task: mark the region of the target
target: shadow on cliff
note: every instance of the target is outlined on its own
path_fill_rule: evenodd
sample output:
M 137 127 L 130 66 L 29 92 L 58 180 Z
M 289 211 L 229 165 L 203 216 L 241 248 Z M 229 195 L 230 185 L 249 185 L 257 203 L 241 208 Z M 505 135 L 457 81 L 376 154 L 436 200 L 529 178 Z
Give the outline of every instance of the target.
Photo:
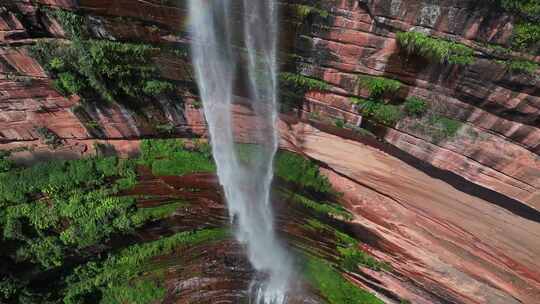
M 408 86 L 400 90 L 399 95 L 402 102 L 409 94 L 410 88 L 414 87 L 414 83 L 419 79 L 428 83 L 427 91 L 434 92 L 443 90 L 453 92 L 462 90 L 467 77 L 471 78 L 473 74 L 480 78 L 484 77 L 478 69 L 478 63 L 472 66 L 466 66 L 434 64 L 419 56 L 412 56 L 400 50 L 391 54 L 386 65 L 383 76 L 389 78 L 397 79 Z M 540 223 L 540 212 L 526 204 L 505 195 L 472 182 L 453 172 L 437 168 L 426 161 L 420 159 L 392 145 L 371 140 L 370 144 L 394 156 L 430 176 L 441 180 L 463 192 L 482 199 L 507 210 L 519 216 Z M 466 110 L 447 104 L 442 101 L 435 110 L 439 114 L 465 122 L 470 121 L 475 113 L 474 108 Z M 484 95 L 477 96 L 475 100 L 466 95 L 453 96 L 459 99 L 463 98 L 467 104 L 484 108 L 482 103 L 484 99 L 490 96 L 497 85 L 491 82 L 483 91 Z M 372 123 L 367 123 L 367 127 L 373 130 L 379 136 L 384 138 L 388 129 Z M 496 72 L 488 69 L 486 73 L 492 75 Z M 501 77 L 508 78 L 506 74 Z M 461 124 L 460 129 L 466 125 Z

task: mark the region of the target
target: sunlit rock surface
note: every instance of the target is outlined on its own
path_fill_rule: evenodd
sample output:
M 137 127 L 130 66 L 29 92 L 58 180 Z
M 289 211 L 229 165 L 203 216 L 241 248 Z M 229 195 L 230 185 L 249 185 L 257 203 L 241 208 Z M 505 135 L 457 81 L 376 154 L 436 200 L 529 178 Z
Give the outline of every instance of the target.
M 508 73 L 484 43 L 508 43 L 514 23 L 513 16 L 492 11 L 477 1 L 406 1 L 394 0 L 346 1 L 324 1 L 331 18 L 313 20 L 312 25 L 300 26 L 286 6 L 300 1 L 284 1 L 282 49 L 299 54 L 307 62 L 302 69 L 302 74 L 328 82 L 328 91 L 307 91 L 303 111 L 296 115 L 284 115 L 281 122 L 282 147 L 302 153 L 320 162 L 334 185 L 344 193 L 343 203 L 355 212 L 356 234 L 376 256 L 391 263 L 393 274 L 364 271 L 364 277 L 350 277 L 357 283 L 394 299 L 392 295 L 410 299 L 412 303 L 536 303 L 540 295 L 540 235 L 540 157 L 540 86 L 538 75 L 519 75 Z M 93 153 L 95 135 L 84 126 L 88 119 L 75 114 L 73 108 L 81 101 L 75 96 L 67 98 L 57 93 L 43 69 L 24 48 L 42 39 L 65 39 L 66 35 L 59 23 L 39 13 L 37 3 L 46 6 L 80 10 L 92 19 L 92 33 L 99 38 L 168 44 L 175 47 L 187 46 L 185 0 L 173 7 L 154 1 L 49 0 L 29 1 L 6 0 L 0 4 L 0 149 L 31 147 L 31 151 L 16 152 L 15 157 L 28 162 L 38 159 L 76 157 Z M 154 102 L 142 110 L 148 117 L 114 104 L 105 107 L 85 106 L 85 112 L 103 128 L 98 141 L 111 145 L 124 156 L 136 154 L 139 137 L 161 136 L 149 122 L 155 118 L 175 125 L 173 136 L 206 135 L 204 121 L 196 96 L 185 89 L 192 80 L 191 66 L 184 60 L 160 55 L 155 60 L 165 78 L 177 81 L 180 100 Z M 398 94 L 402 97 L 414 95 L 430 101 L 439 113 L 462 122 L 456 137 L 437 142 L 414 129 L 415 121 L 404 118 L 393 128 L 384 128 L 376 133 L 391 145 L 332 127 L 334 118 L 342 118 L 355 126 L 360 119 L 349 99 L 351 95 L 368 97 L 357 85 L 357 74 L 383 76 L 400 80 L 404 85 Z M 184 286 L 215 286 L 216 295 L 226 303 L 240 297 L 250 270 L 237 244 L 226 242 L 211 250 L 227 253 L 220 263 L 209 260 L 200 265 L 195 258 L 188 263 L 192 267 L 202 267 L 205 275 L 195 278 L 170 275 L 168 304 L 179 300 Z M 404 60 L 394 35 L 412 28 L 437 36 L 456 40 L 473 47 L 478 56 L 474 64 L 466 66 L 448 66 L 430 63 L 420 59 Z M 226 221 L 218 197 L 212 197 L 201 209 L 189 214 L 195 222 Z M 53 151 L 43 144 L 35 130 L 43 125 L 63 139 L 63 146 Z M 212 297 L 202 298 L 192 289 L 185 297 L 206 303 Z M 316 112 L 328 122 L 309 120 L 311 112 Z M 230 282 L 231 264 L 237 263 L 235 282 Z M 163 181 L 150 181 L 145 191 L 150 191 Z M 288 219 L 280 214 L 280 227 L 285 230 Z M 221 276 L 210 276 L 212 267 L 220 268 Z M 218 216 L 196 218 L 209 210 Z M 249 111 L 239 106 L 238 112 L 249 117 Z M 236 128 L 250 130 L 247 121 Z M 538 63 L 539 57 L 524 54 Z

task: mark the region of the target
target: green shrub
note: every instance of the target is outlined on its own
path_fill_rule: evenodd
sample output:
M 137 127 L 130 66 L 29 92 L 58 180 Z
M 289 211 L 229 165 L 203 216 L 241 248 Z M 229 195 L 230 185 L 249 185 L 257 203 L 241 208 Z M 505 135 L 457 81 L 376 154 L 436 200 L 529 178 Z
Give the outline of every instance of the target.
M 302 204 L 303 206 L 312 210 L 322 215 L 324 215 L 339 219 L 352 220 L 353 218 L 352 214 L 347 210 L 340 205 L 339 205 L 324 201 L 323 202 L 319 202 L 309 198 L 304 195 L 287 190 L 281 190 L 286 196 L 287 194 L 288 199 L 294 202 Z
M 375 108 L 372 114 L 373 119 L 378 122 L 385 125 L 392 126 L 396 124 L 401 117 L 401 113 L 399 107 L 395 105 L 378 104 Z
M 426 101 L 422 99 L 415 97 L 409 97 L 404 104 L 404 108 L 407 114 L 413 116 L 420 116 L 424 114 L 427 110 L 428 106 Z
M 286 181 L 291 182 L 313 191 L 321 193 L 333 193 L 332 186 L 326 177 L 320 174 L 319 168 L 315 163 L 296 154 L 289 152 L 282 151 L 276 155 L 275 164 L 275 172 L 277 176 Z
M 279 74 L 279 79 L 281 107 L 281 111 L 288 111 L 294 108 L 301 106 L 308 91 L 326 91 L 331 87 L 326 82 L 316 79 L 308 77 L 303 75 L 285 72 Z
M 61 92 L 66 92 L 70 94 L 77 94 L 81 92 L 85 85 L 84 82 L 79 79 L 73 74 L 69 72 L 65 72 L 58 75 L 60 83 L 61 88 L 62 88 Z
M 401 32 L 397 33 L 397 42 L 410 54 L 415 54 L 440 63 L 445 63 L 463 65 L 473 64 L 474 60 L 474 49 L 458 43 L 442 39 L 430 37 L 426 34 L 410 31 L 412 32 Z
M 329 89 L 329 85 L 325 82 L 320 80 L 308 77 L 303 75 L 285 72 L 284 72 L 279 75 L 281 81 L 287 84 L 289 84 L 297 88 L 301 88 L 311 90 L 318 90 L 323 91 Z
M 84 16 L 78 14 L 71 11 L 60 9 L 56 9 L 44 8 L 40 8 L 50 17 L 58 21 L 66 33 L 68 38 L 75 39 L 83 39 L 88 38 L 89 34 L 86 19 Z
M 444 117 L 437 115 L 433 115 L 418 121 L 415 125 L 411 126 L 412 131 L 422 134 L 431 138 L 433 142 L 437 143 L 443 140 L 450 139 L 456 136 L 463 123 L 459 121 L 449 118 Z
M 54 58 L 53 57 L 49 63 L 50 68 L 53 70 L 60 70 L 64 69 L 65 65 L 64 61 L 61 59 L 57 57 Z
M 143 97 L 151 97 L 161 94 L 173 92 L 174 86 L 170 82 L 160 79 L 160 74 L 152 59 L 159 54 L 161 49 L 147 45 L 103 40 L 91 40 L 87 30 L 85 18 L 72 12 L 61 10 L 47 10 L 48 14 L 59 20 L 72 39 L 71 43 L 45 42 L 38 42 L 30 48 L 31 53 L 47 70 L 53 78 L 57 78 L 55 85 L 59 92 L 65 95 L 76 93 L 84 99 L 94 99 L 99 98 L 109 102 L 116 101 L 132 105 L 138 103 Z
M 9 151 L 0 151 L 0 174 L 4 172 L 7 172 L 11 170 L 14 166 L 14 162 L 11 160 L 9 158 L 11 154 Z
M 439 117 L 435 119 L 434 123 L 440 127 L 442 132 L 445 137 L 446 138 L 450 138 L 455 136 L 462 125 L 462 123 L 456 120 L 450 118 L 444 117 Z
M 515 72 L 529 74 L 534 74 L 540 67 L 538 63 L 526 60 L 510 60 L 512 61 L 505 62 L 505 63 L 510 71 Z
M 335 119 L 334 121 L 334 125 L 338 128 L 344 128 L 346 125 L 346 121 L 344 119 L 340 118 L 339 119 Z
M 123 304 L 127 303 L 134 304 L 144 304 L 153 303 L 164 298 L 167 290 L 159 280 L 144 279 L 140 280 L 135 279 L 134 282 L 126 282 L 122 284 L 116 284 L 107 288 L 103 292 L 102 303 L 113 304 Z
M 371 256 L 360 250 L 354 246 L 348 247 L 339 247 L 338 250 L 341 256 L 341 260 L 340 265 L 348 271 L 353 272 L 358 272 L 358 264 L 376 271 L 386 270 L 390 269 L 389 268 L 388 264 L 380 262 Z
M 363 76 L 359 80 L 360 85 L 368 89 L 371 98 L 379 98 L 387 94 L 393 94 L 397 93 L 400 89 L 402 85 L 399 81 L 382 77 Z
M 134 245 L 123 250 L 115 255 L 110 255 L 104 262 L 90 262 L 83 266 L 78 267 L 72 275 L 67 280 L 67 286 L 64 293 L 64 304 L 70 304 L 81 303 L 87 296 L 101 293 L 110 297 L 114 291 L 121 291 L 120 295 L 128 299 L 134 295 L 126 290 L 126 284 L 144 272 L 143 267 L 150 258 L 171 253 L 179 246 L 193 246 L 203 243 L 222 240 L 229 237 L 229 232 L 224 229 L 202 229 L 204 230 L 182 232 L 152 242 Z M 142 286 L 134 286 L 144 292 L 145 297 L 151 295 L 152 298 L 163 295 L 162 289 L 146 281 Z
M 140 161 L 143 164 L 150 167 L 155 175 L 182 175 L 200 172 L 215 172 L 216 168 L 212 159 L 206 154 L 186 149 L 182 140 L 172 139 L 164 140 L 143 140 L 141 146 L 142 155 Z
M 374 295 L 355 286 L 347 280 L 329 264 L 321 259 L 313 257 L 307 257 L 304 267 L 304 275 L 310 284 L 316 289 L 320 291 L 322 296 L 327 300 L 329 304 L 356 304 L 360 303 L 367 304 L 382 304 L 383 302 Z
M 155 96 L 172 92 L 174 90 L 174 86 L 170 83 L 165 81 L 155 80 L 151 80 L 146 82 L 144 87 L 143 89 L 144 93 L 150 96 Z
M 523 51 L 540 46 L 540 24 L 536 22 L 519 22 L 515 24 L 515 26 L 512 41 L 512 45 L 515 49 Z
M 296 6 L 295 4 L 296 10 L 296 14 L 302 21 L 309 17 L 309 16 L 313 16 L 316 15 L 322 18 L 328 18 L 329 14 L 328 10 L 320 9 L 320 8 L 308 5 L 297 4 Z
M 496 2 L 503 8 L 508 11 L 528 16 L 529 17 L 533 17 L 538 18 L 540 15 L 540 2 L 537 0 L 491 0 Z

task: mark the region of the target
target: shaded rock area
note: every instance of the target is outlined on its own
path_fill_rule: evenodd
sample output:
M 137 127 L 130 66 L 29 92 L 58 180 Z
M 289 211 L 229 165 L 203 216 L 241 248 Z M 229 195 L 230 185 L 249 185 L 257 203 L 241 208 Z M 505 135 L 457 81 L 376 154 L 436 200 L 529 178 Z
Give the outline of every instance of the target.
M 499 60 L 517 58 L 540 62 L 538 55 L 513 52 L 501 55 L 485 44 L 508 46 L 516 23 L 515 16 L 496 10 L 480 1 L 376 0 L 356 1 L 334 0 L 314 3 L 327 14 L 313 14 L 304 19 L 295 16 L 296 6 L 307 1 L 282 1 L 283 69 L 324 82 L 328 88 L 306 90 L 297 111 L 283 113 L 280 124 L 282 147 L 305 155 L 319 162 L 332 183 L 343 194 L 342 201 L 355 215 L 352 229 L 368 251 L 392 265 L 391 273 L 360 269 L 361 274 L 347 274 L 351 281 L 375 292 L 388 303 L 399 303 L 400 299 L 408 299 L 413 303 L 537 303 L 540 298 L 540 114 L 540 84 L 538 71 L 530 74 L 511 73 Z M 53 80 L 27 49 L 41 41 L 70 42 L 59 21 L 42 12 L 44 8 L 75 10 L 88 17 L 93 38 L 127 42 L 137 42 L 174 48 L 188 52 L 189 40 L 186 34 L 186 1 L 136 0 L 5 0 L 0 5 L 0 150 L 15 150 L 13 157 L 26 164 L 53 158 L 76 158 L 104 151 L 129 156 L 137 155 L 140 138 L 206 136 L 204 118 L 193 85 L 191 68 L 187 56 L 174 57 L 164 52 L 153 59 L 163 78 L 175 82 L 175 98 L 155 97 L 138 111 L 117 103 L 86 102 L 76 95 L 65 97 L 55 90 Z M 169 266 L 167 303 L 232 303 L 244 297 L 252 272 L 243 255 L 241 245 L 229 240 L 154 261 Z M 166 222 L 148 229 L 144 238 L 151 239 L 190 227 L 221 226 L 229 222 L 213 176 L 169 177 L 156 178 L 149 175 L 135 190 L 148 195 L 180 197 L 193 200 L 194 204 Z M 412 96 L 427 100 L 432 114 L 458 121 L 459 127 L 455 135 L 438 141 L 418 127 L 427 122 L 413 117 L 405 117 L 392 127 L 371 123 L 360 115 L 350 97 L 368 98 L 369 93 L 358 84 L 358 78 L 367 75 L 399 80 L 402 84 L 396 98 L 402 100 Z M 404 54 L 396 39 L 396 33 L 412 29 L 464 44 L 474 49 L 475 62 L 465 66 L 440 64 Z M 318 236 L 298 229 L 303 220 L 302 210 L 289 209 L 284 201 L 277 200 L 278 226 L 292 249 L 298 238 L 324 249 L 328 245 L 318 241 Z M 63 144 L 53 149 L 44 142 L 37 130 L 44 127 L 59 138 Z M 368 128 L 378 139 L 352 128 L 335 127 L 337 119 L 349 125 Z M 250 123 L 239 119 L 237 130 L 249 134 Z M 249 110 L 239 106 L 236 115 L 249 118 Z M 181 189 L 190 187 L 204 189 L 197 194 Z M 140 204 L 160 204 L 160 199 L 150 199 Z M 336 252 L 326 251 L 328 260 Z
M 488 43 L 507 45 L 510 40 L 515 20 L 513 16 L 474 1 L 442 1 L 436 4 L 426 1 L 329 1 L 315 5 L 328 14 L 324 17 L 312 16 L 304 20 L 295 15 L 297 1 L 283 2 L 282 48 L 288 53 L 296 54 L 295 63 L 284 59 L 284 69 L 324 81 L 330 86 L 327 91 L 307 90 L 303 107 L 306 115 L 317 115 L 329 120 L 342 119 L 356 126 L 360 118 L 350 100 L 351 96 L 366 97 L 366 92 L 358 87 L 357 78 L 363 75 L 383 76 L 401 81 L 403 85 L 398 94 L 401 99 L 412 96 L 423 98 L 431 104 L 432 112 L 459 122 L 458 136 L 436 141 L 416 126 L 425 122 L 405 118 L 392 128 L 380 126 L 378 135 L 400 149 L 443 170 L 449 170 L 479 185 L 513 198 L 534 208 L 539 208 L 540 143 L 539 115 L 540 103 L 538 74 L 529 75 L 510 72 L 496 60 L 507 58 L 486 47 Z M 129 139 L 152 136 L 164 136 L 157 127 L 166 125 L 171 135 L 204 134 L 204 121 L 200 120 L 200 108 L 192 106 L 193 95 L 180 85 L 178 99 L 151 103 L 142 111 L 134 111 L 119 104 L 106 106 L 84 105 L 86 115 L 74 110 L 80 100 L 62 97 L 51 88 L 51 82 L 38 63 L 25 51 L 25 47 L 41 39 L 64 39 L 65 35 L 58 21 L 41 12 L 40 7 L 77 9 L 88 17 L 92 33 L 96 38 L 159 44 L 187 50 L 185 1 L 102 1 L 10 1 L 5 2 L 1 31 L 3 35 L 0 66 L 2 71 L 2 141 L 6 143 L 20 142 L 23 146 L 34 145 L 38 139 L 33 131 L 38 126 L 46 126 L 62 138 L 82 140 L 96 138 L 89 125 L 100 125 L 99 139 Z M 408 58 L 400 49 L 396 41 L 396 32 L 413 29 L 428 32 L 433 36 L 454 40 L 469 46 L 475 50 L 475 62 L 467 67 L 431 63 L 419 58 Z M 192 81 L 192 73 L 187 60 L 159 55 L 155 62 L 164 77 L 184 84 Z M 513 52 L 512 56 L 540 61 L 533 56 Z
M 176 250 L 174 254 L 155 258 L 146 266 L 150 269 L 164 269 L 167 289 L 167 294 L 162 303 L 248 303 L 253 282 L 258 279 L 245 254 L 245 247 L 232 239 L 232 234 L 230 239 Z M 156 239 L 182 231 L 191 231 L 200 229 L 222 227 L 230 225 L 217 178 L 214 174 L 195 174 L 184 176 L 167 176 L 157 177 L 143 167 L 138 170 L 142 172 L 140 180 L 136 187 L 122 194 L 142 197 L 138 203 L 138 208 L 153 207 L 179 199 L 187 204 L 178 208 L 173 215 L 157 223 L 150 224 L 137 234 L 141 240 L 147 241 Z M 335 246 L 335 236 L 330 236 L 326 239 L 321 239 L 319 234 L 306 232 L 304 226 L 313 215 L 309 210 L 294 202 L 288 202 L 282 197 L 276 201 L 276 209 L 281 237 L 289 241 L 290 249 L 297 247 L 300 253 L 307 248 L 321 246 L 331 248 Z M 297 277 L 292 284 L 293 291 L 288 301 L 292 304 L 308 304 L 327 303 L 301 277 L 302 273 L 297 273 Z M 335 259 L 333 250 L 329 250 L 323 257 L 334 263 Z M 298 256 L 299 264 L 302 257 Z

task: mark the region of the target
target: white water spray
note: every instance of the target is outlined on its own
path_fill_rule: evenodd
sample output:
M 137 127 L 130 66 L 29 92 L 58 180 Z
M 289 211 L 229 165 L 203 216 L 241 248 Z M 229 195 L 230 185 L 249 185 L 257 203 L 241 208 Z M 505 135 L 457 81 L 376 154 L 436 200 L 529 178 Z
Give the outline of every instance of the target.
M 278 135 L 275 127 L 277 116 L 277 39 L 278 35 L 277 16 L 276 0 L 219 0 L 190 0 L 190 9 L 193 63 L 206 118 L 212 142 L 213 153 L 217 166 L 219 179 L 224 189 L 231 219 L 237 224 L 236 236 L 238 240 L 246 245 L 249 259 L 255 269 L 268 278 L 262 282 L 254 281 L 250 288 L 252 295 L 251 304 L 277 304 L 286 303 L 289 281 L 291 274 L 291 264 L 287 253 L 277 240 L 273 225 L 273 217 L 270 202 L 270 188 L 273 177 L 273 159 L 278 147 Z M 233 109 L 233 86 L 236 81 L 236 72 L 245 70 L 247 80 L 244 86 L 248 88 L 250 106 L 255 117 L 255 123 L 253 130 L 249 130 L 257 144 L 246 162 L 238 153 L 238 148 L 235 144 Z M 246 52 L 241 56 L 237 55 L 241 52 Z M 247 51 L 240 51 L 244 46 Z

